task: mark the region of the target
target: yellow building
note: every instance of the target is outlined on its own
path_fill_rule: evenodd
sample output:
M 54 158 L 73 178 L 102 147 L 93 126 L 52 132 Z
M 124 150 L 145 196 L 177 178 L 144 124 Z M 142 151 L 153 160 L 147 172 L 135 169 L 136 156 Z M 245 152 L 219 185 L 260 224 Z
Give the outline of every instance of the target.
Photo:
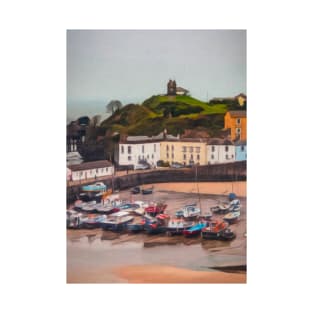
M 206 140 L 202 139 L 191 139 L 184 138 L 186 139 L 181 139 L 177 141 L 165 140 L 160 143 L 160 159 L 171 164 L 177 162 L 186 165 L 194 164 L 207 165 Z
M 246 111 L 229 111 L 225 114 L 224 119 L 224 128 L 226 129 L 230 129 L 231 131 L 231 140 L 241 140 L 243 141 L 247 140 L 247 133 L 246 128 L 247 130 L 246 123 Z

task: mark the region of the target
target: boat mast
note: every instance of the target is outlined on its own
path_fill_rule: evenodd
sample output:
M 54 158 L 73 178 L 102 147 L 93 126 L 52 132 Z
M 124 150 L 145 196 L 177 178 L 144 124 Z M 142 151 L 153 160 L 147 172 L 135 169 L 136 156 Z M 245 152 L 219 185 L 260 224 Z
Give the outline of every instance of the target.
M 202 214 L 201 202 L 199 190 L 198 181 L 198 172 L 197 170 L 198 166 L 196 163 L 195 176 L 196 181 L 198 196 L 199 200 L 200 212 Z

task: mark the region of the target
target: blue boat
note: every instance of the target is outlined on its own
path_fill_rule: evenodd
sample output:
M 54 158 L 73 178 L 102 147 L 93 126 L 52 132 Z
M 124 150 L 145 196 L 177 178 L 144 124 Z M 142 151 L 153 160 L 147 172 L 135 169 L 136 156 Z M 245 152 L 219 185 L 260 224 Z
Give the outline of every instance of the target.
M 96 228 L 100 228 L 104 222 L 107 218 L 107 216 L 105 215 L 90 215 L 88 216 L 82 220 L 82 228 L 92 229 Z
M 97 191 L 102 191 L 102 192 L 106 191 L 107 188 L 106 185 L 101 182 L 99 182 L 94 184 L 83 186 L 82 189 L 84 191 L 94 192 Z
M 127 224 L 131 222 L 134 218 L 133 216 L 130 216 L 128 212 L 125 212 L 122 211 L 108 215 L 106 220 L 101 223 L 100 227 L 105 230 L 117 231 L 118 232 L 126 229 L 127 228 Z
M 147 234 L 156 234 L 165 233 L 167 230 L 167 222 L 169 218 L 169 216 L 165 214 L 160 214 L 155 217 L 156 218 L 150 217 L 145 219 L 144 230 L 145 230 Z
M 203 221 L 205 222 L 200 222 L 197 224 L 189 228 L 184 230 L 183 233 L 186 237 L 199 235 L 201 232 L 201 230 L 207 226 L 207 221 Z

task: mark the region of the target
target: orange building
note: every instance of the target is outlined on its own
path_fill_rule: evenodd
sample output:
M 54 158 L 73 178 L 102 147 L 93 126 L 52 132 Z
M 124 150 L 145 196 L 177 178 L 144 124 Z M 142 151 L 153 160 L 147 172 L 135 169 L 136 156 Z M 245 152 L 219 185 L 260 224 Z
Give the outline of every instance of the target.
M 247 140 L 247 136 L 246 117 L 246 111 L 229 111 L 225 114 L 224 119 L 224 128 L 226 129 L 230 129 L 231 131 L 231 140 L 240 140 L 244 141 Z

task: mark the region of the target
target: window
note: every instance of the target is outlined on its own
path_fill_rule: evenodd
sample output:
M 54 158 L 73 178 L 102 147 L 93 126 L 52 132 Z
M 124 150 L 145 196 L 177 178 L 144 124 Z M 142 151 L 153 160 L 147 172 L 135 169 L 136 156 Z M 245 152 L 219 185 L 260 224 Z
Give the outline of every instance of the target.
M 121 153 L 124 154 L 124 146 L 122 144 L 121 149 Z
M 236 124 L 239 125 L 241 124 L 241 119 L 239 118 L 236 119 Z
M 196 147 L 196 153 L 200 153 L 200 147 Z
M 214 159 L 214 155 L 212 153 L 211 158 L 212 159 Z
M 156 144 L 154 144 L 154 152 L 156 152 Z
M 229 151 L 229 147 L 227 146 L 225 146 L 225 151 L 228 152 Z
M 236 134 L 240 134 L 241 132 L 241 128 L 236 128 Z
M 147 159 L 149 159 L 149 155 L 147 155 Z
M 167 144 L 166 149 L 168 152 L 169 150 L 169 146 Z
M 172 155 L 172 160 L 174 158 L 174 154 L 172 153 L 171 157 Z
M 241 147 L 241 151 L 244 151 L 245 150 L 243 144 Z
M 142 153 L 144 153 L 144 145 L 142 145 Z
M 128 154 L 131 154 L 131 146 L 128 146 Z
M 169 158 L 169 153 L 168 154 L 167 152 L 166 157 Z
M 96 173 L 98 173 L 98 169 L 96 169 Z
M 131 156 L 128 156 L 128 160 L 131 161 Z
M 154 159 L 154 154 L 153 155 L 152 153 L 151 158 Z
M 212 146 L 211 149 L 212 152 L 216 151 L 215 150 L 215 146 Z
M 197 160 L 200 160 L 200 156 L 201 155 L 197 154 Z
M 228 154 L 226 154 L 226 158 L 228 161 Z
M 171 148 L 172 152 L 174 150 L 174 146 L 172 144 Z
M 90 176 L 92 174 L 92 170 L 90 170 Z
M 186 154 L 184 154 L 183 157 L 184 160 L 186 160 Z
M 191 160 L 193 160 L 193 154 L 191 154 L 190 157 Z
M 193 147 L 190 147 L 189 149 L 190 153 L 193 153 Z
M 108 167 L 106 167 L 106 172 L 108 172 Z
M 187 147 L 185 146 L 183 146 L 183 152 L 187 152 Z
M 138 162 L 140 159 L 140 154 L 138 157 Z

